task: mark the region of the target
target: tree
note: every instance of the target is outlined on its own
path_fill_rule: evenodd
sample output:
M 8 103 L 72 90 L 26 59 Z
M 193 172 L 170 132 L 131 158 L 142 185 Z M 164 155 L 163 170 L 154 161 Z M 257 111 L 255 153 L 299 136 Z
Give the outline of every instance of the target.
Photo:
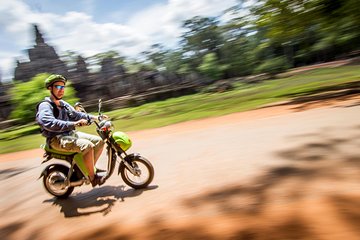
M 49 96 L 49 90 L 45 89 L 44 84 L 44 80 L 50 75 L 46 73 L 42 73 L 37 75 L 27 82 L 15 83 L 14 87 L 10 91 L 11 101 L 15 108 L 10 114 L 10 118 L 15 119 L 13 118 L 19 119 L 20 123 L 26 123 L 33 122 L 35 118 L 36 110 L 36 105 L 47 96 Z M 75 91 L 69 82 L 66 85 L 66 101 L 73 105 L 78 100 L 75 96 Z
M 86 59 L 87 64 L 89 64 L 89 66 L 88 67 L 91 72 L 95 72 L 99 70 L 105 58 L 106 59 L 113 59 L 113 60 L 115 63 L 115 65 L 121 65 L 125 64 L 125 57 L 122 57 L 118 52 L 114 51 L 106 51 L 108 52 L 99 53 L 94 55 L 87 58 Z
M 285 58 L 286 57 L 278 57 L 270 59 L 266 61 L 265 61 L 254 70 L 254 73 L 258 74 L 259 73 L 267 73 L 271 75 L 276 75 L 274 74 L 280 73 L 288 69 L 289 67 L 289 66 Z
M 146 51 L 142 52 L 142 54 L 145 58 L 146 59 L 145 61 L 149 62 L 149 64 L 154 66 L 157 70 L 161 70 L 165 68 L 164 63 L 165 55 L 167 52 L 164 46 L 160 44 L 153 44 L 148 51 Z
M 268 40 L 268 46 L 275 50 L 275 56 L 270 57 L 278 57 L 282 55 L 286 56 L 288 62 L 292 67 L 294 64 L 294 51 L 296 47 L 302 39 L 304 33 L 311 25 L 312 18 L 314 13 L 305 10 L 309 7 L 308 1 L 298 0 L 265 0 L 259 1 L 259 5 L 253 8 L 252 12 L 256 18 L 255 22 L 257 27 L 263 30 L 265 34 L 264 35 Z M 281 52 L 277 50 L 281 48 Z
M 219 32 L 218 22 L 216 18 L 204 18 L 197 16 L 193 18 L 185 21 L 182 27 L 187 30 L 182 36 L 181 42 L 183 47 L 183 51 L 188 57 L 189 62 L 188 62 L 190 66 L 194 66 L 194 70 L 201 63 L 203 56 L 209 53 L 215 53 L 217 58 L 221 57 L 220 56 L 220 48 L 223 43 L 220 30 Z
M 203 61 L 199 67 L 198 68 L 199 71 L 205 75 L 213 80 L 218 80 L 222 77 L 223 73 L 226 68 L 224 65 L 220 65 L 218 62 L 216 55 L 213 53 L 208 53 L 203 57 Z
M 254 67 L 255 57 L 253 53 L 253 49 L 257 47 L 259 43 L 257 36 L 259 36 L 253 33 L 255 32 L 250 25 L 249 20 L 241 16 L 232 19 L 221 27 L 221 31 L 223 36 L 224 42 L 220 49 L 220 56 L 219 60 L 221 64 L 225 64 L 227 66 L 226 75 L 228 77 L 233 77 L 246 75 L 251 74 Z M 234 7 L 232 11 L 238 11 Z
M 259 0 L 252 10 L 257 28 L 265 31 L 265 36 L 269 42 L 268 46 L 274 50 L 275 56 L 272 57 L 286 56 L 288 63 L 292 66 L 309 63 L 317 61 L 329 61 L 340 55 L 353 50 L 358 50 L 360 47 L 360 33 L 359 29 L 360 19 L 359 14 L 360 6 L 359 0 Z

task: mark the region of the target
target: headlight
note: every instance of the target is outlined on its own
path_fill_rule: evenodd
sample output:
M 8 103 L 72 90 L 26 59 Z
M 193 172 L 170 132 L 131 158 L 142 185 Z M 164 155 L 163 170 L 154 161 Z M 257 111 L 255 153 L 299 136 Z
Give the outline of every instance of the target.
M 100 130 L 104 132 L 108 132 L 113 131 L 114 127 L 111 121 L 103 121 L 98 125 L 100 126 Z

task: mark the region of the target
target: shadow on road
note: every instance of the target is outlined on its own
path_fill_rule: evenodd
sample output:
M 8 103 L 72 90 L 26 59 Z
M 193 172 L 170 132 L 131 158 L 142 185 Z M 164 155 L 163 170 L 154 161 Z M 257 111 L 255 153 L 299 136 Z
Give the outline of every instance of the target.
M 174 226 L 166 217 L 158 213 L 148 220 L 144 226 L 137 226 L 142 231 L 128 231 L 122 228 L 122 223 L 108 225 L 71 236 L 77 239 L 139 239 L 138 234 L 146 234 L 144 239 L 156 240 L 169 239 L 222 239 L 229 240 L 233 239 L 246 240 L 311 239 L 343 239 L 350 240 L 357 239 L 360 235 L 360 184 L 360 125 L 349 128 L 329 128 L 306 134 L 289 136 L 286 140 L 296 142 L 295 147 L 278 151 L 273 153 L 278 160 L 277 164 L 269 166 L 257 175 L 245 182 L 232 184 L 188 198 L 174 202 L 174 206 L 178 204 L 184 208 L 184 212 L 189 214 L 189 220 L 181 225 Z M 127 198 L 139 196 L 145 190 L 124 190 L 124 186 L 107 186 L 93 189 L 89 192 L 76 194 L 66 200 L 51 199 L 44 201 L 60 208 L 65 217 L 76 217 L 97 213 L 108 214 L 118 201 L 123 201 Z M 5 232 L 12 236 L 24 223 L 18 222 L 1 228 L 0 232 Z M 156 185 L 146 190 L 156 189 Z M 221 234 L 214 234 L 214 229 Z
M 11 223 L 7 225 L 0 228 L 0 239 L 7 240 L 5 239 L 10 239 L 14 238 L 14 234 L 18 231 L 23 227 L 26 225 L 24 221 L 16 221 L 18 222 Z
M 22 167 L 12 167 L 14 168 L 9 168 L 0 170 L 0 181 L 3 180 L 13 177 L 28 171 L 34 169 L 35 167 L 26 168 Z
M 112 207 L 119 201 L 122 202 L 127 198 L 135 197 L 141 195 L 145 191 L 156 189 L 159 186 L 149 186 L 148 188 L 139 190 L 131 189 L 125 189 L 124 184 L 119 186 L 106 186 L 98 188 L 94 188 L 88 192 L 75 194 L 66 199 L 59 199 L 55 198 L 49 199 L 44 201 L 44 203 L 52 203 L 52 205 L 60 207 L 60 212 L 62 212 L 66 218 L 73 217 L 85 216 L 97 213 L 102 213 L 104 216 L 111 212 Z
M 221 239 L 258 240 L 299 239 L 337 239 L 337 236 L 344 236 L 346 240 L 357 239 L 360 234 L 360 196 L 358 191 L 360 179 L 360 128 L 357 126 L 350 129 L 343 129 L 349 133 L 337 138 L 340 129 L 329 129 L 302 135 L 291 136 L 288 140 L 301 140 L 296 147 L 274 153 L 280 164 L 264 169 L 263 173 L 244 183 L 225 186 L 219 189 L 182 200 L 180 204 L 195 217 L 189 222 L 174 228 L 164 215 L 149 219 L 148 224 L 141 228 L 147 231 L 146 239 L 160 240 L 165 239 Z M 94 239 L 131 239 L 138 237 L 135 233 L 118 230 L 122 226 L 112 225 L 97 229 L 92 232 L 79 237 Z M 217 229 L 220 235 L 214 234 L 213 229 Z M 231 228 L 222 227 L 227 224 L 231 223 Z M 323 236 L 332 236 L 327 238 Z
M 335 100 L 344 101 L 349 100 L 356 96 L 360 94 L 360 81 L 356 81 L 354 82 L 346 83 L 338 85 L 332 86 L 325 86 L 321 88 L 315 90 L 311 90 L 300 93 L 290 94 L 286 94 L 278 97 L 286 97 L 291 99 L 284 103 L 276 104 L 270 106 L 286 106 L 284 105 L 296 106 L 292 109 L 295 111 L 303 111 L 311 108 L 315 105 L 320 104 L 318 105 L 324 106 L 331 105 L 331 102 Z M 360 101 L 352 103 L 349 107 L 360 105 Z
M 232 225 L 232 229 L 225 232 L 221 239 L 247 239 L 251 240 L 272 239 L 322 239 L 322 236 L 338 234 L 348 239 L 356 239 L 360 234 L 360 196 L 358 191 L 360 186 L 360 130 L 358 126 L 350 129 L 329 129 L 305 135 L 290 136 L 289 141 L 296 139 L 301 140 L 298 146 L 273 153 L 278 157 L 281 164 L 264 169 L 263 173 L 245 183 L 226 186 L 222 188 L 183 200 L 182 205 L 190 211 L 196 213 L 195 216 L 203 214 L 207 217 L 180 228 L 169 227 L 167 222 L 161 220 L 154 220 L 151 225 L 152 231 L 150 239 L 219 239 L 211 233 L 211 229 L 220 225 L 217 221 L 229 221 Z M 350 132 L 337 138 L 338 132 Z M 209 211 L 218 213 L 212 217 L 207 215 Z

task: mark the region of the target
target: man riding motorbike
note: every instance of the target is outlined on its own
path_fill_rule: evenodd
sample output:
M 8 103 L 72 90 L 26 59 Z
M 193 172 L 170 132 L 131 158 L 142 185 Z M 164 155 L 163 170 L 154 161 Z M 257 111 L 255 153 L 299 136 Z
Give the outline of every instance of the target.
M 45 81 L 45 88 L 50 91 L 50 97 L 47 97 L 37 105 L 36 120 L 41 128 L 42 134 L 47 140 L 47 144 L 52 148 L 59 151 L 68 152 L 82 152 L 84 161 L 87 168 L 92 186 L 101 185 L 103 181 L 101 177 L 95 173 L 103 170 L 95 170 L 95 165 L 103 150 L 104 142 L 99 136 L 92 135 L 77 131 L 75 131 L 75 127 L 87 125 L 91 119 L 96 119 L 98 117 L 77 111 L 68 103 L 63 100 L 67 79 L 63 75 L 51 74 Z M 108 117 L 104 115 L 106 119 Z

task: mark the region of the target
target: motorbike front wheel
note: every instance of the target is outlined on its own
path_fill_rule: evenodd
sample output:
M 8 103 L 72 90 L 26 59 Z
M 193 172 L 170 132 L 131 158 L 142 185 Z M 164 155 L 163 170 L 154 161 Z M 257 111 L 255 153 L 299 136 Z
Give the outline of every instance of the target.
M 133 168 L 134 168 L 136 174 L 134 174 L 126 168 L 125 164 L 121 164 L 120 166 L 120 170 L 121 176 L 124 182 L 129 186 L 135 189 L 139 189 L 147 187 L 152 181 L 154 176 L 154 169 L 152 165 L 146 158 L 139 156 L 137 156 L 137 157 L 133 159 L 131 163 Z
M 75 187 L 69 187 L 65 186 L 65 180 L 67 176 L 69 169 L 68 167 L 61 165 L 54 165 L 53 167 L 49 168 L 49 170 L 44 174 L 43 179 L 43 183 L 46 190 L 52 195 L 59 198 L 66 198 L 73 192 L 74 188 Z

